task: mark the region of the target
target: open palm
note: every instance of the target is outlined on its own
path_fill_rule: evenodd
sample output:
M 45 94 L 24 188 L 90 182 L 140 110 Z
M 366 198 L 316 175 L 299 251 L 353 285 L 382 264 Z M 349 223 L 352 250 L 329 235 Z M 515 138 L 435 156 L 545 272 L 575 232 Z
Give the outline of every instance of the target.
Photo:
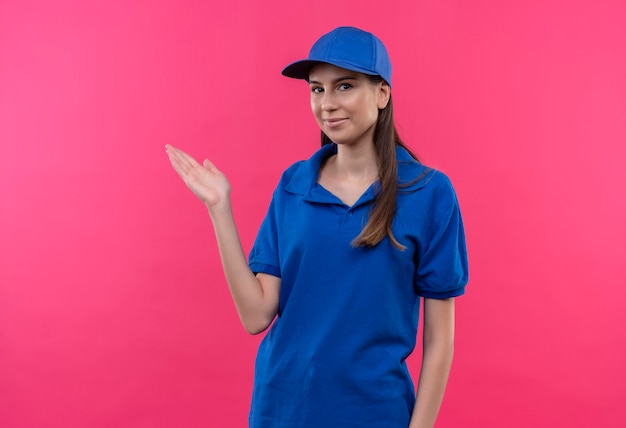
M 181 150 L 170 145 L 166 145 L 166 150 L 173 168 L 197 197 L 209 208 L 211 208 L 227 201 L 230 193 L 230 185 L 226 176 L 213 165 L 208 159 L 204 160 L 203 164 L 198 163 L 194 158 Z

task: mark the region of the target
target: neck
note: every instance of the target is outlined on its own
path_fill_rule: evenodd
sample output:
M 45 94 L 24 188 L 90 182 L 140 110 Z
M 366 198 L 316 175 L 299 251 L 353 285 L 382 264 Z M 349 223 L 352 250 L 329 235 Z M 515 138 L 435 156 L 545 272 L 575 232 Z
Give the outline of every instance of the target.
M 359 180 L 370 181 L 374 181 L 378 179 L 378 166 L 375 148 L 373 143 L 370 144 L 350 145 L 339 144 L 337 148 L 337 155 L 331 159 L 331 166 L 337 175 Z

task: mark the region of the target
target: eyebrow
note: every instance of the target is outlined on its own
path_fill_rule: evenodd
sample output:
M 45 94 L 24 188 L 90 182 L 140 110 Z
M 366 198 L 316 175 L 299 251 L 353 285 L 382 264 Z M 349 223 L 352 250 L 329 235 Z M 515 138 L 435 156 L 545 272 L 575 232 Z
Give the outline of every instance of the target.
M 335 84 L 345 80 L 357 80 L 357 77 L 353 76 L 343 76 L 333 80 L 333 84 Z M 321 83 L 315 80 L 309 80 L 309 84 L 319 84 Z

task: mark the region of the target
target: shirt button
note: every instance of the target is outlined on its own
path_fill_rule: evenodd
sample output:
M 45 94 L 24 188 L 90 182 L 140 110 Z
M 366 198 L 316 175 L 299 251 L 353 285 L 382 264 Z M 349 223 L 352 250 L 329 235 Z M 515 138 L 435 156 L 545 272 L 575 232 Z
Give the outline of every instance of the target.
M 352 217 L 353 213 L 351 212 L 349 212 L 348 215 L 348 217 Z

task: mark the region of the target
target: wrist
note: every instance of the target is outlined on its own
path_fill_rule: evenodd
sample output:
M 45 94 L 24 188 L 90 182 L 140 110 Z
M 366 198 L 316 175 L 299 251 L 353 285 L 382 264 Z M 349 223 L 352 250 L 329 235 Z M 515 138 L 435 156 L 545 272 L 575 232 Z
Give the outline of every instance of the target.
M 212 219 L 216 219 L 225 216 L 232 216 L 232 207 L 230 202 L 230 198 L 225 198 L 224 200 L 216 204 L 211 205 L 205 204 L 207 208 L 209 214 Z

